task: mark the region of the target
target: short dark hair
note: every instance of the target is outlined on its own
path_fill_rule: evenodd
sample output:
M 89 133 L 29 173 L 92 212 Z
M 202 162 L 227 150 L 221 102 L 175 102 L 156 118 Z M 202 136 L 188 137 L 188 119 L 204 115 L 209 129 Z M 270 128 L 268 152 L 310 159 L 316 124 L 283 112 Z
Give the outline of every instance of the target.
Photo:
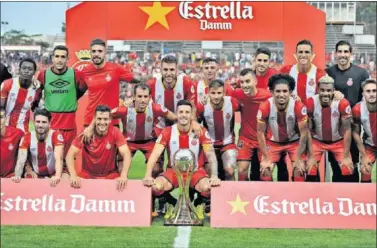
M 214 62 L 217 64 L 218 63 L 216 59 L 209 57 L 204 59 L 203 58 L 202 65 L 205 64 L 209 63 Z
M 270 49 L 269 49 L 266 47 L 261 47 L 257 49 L 255 55 L 255 57 L 259 55 L 260 54 L 264 54 L 268 56 L 269 58 L 271 57 L 271 53 Z
M 161 64 L 162 66 L 162 63 L 170 64 L 175 63 L 173 64 L 178 64 L 177 58 L 176 57 L 171 55 L 169 55 L 165 56 L 163 59 L 162 57 Z
M 49 122 L 51 121 L 51 114 L 47 109 L 43 108 L 37 108 L 34 112 L 34 120 L 35 120 L 37 116 L 41 115 L 42 116 L 47 117 Z
M 52 53 L 54 55 L 56 50 L 59 50 L 66 51 L 68 57 L 69 51 L 68 47 L 67 47 L 63 45 L 57 45 L 59 46 L 55 46 Z
M 296 46 L 296 52 L 298 47 L 298 46 L 303 45 L 309 45 L 311 47 L 311 51 L 313 51 L 313 43 L 312 45 L 311 41 L 305 39 L 300 41 L 299 41 Z
M 365 86 L 369 84 L 373 84 L 377 85 L 377 81 L 373 79 L 366 79 L 366 80 L 362 82 L 361 87 L 363 90 Z
M 6 112 L 6 108 L 4 106 L 0 106 L 0 112 Z
M 100 112 L 107 112 L 111 113 L 111 111 L 110 107 L 109 107 L 106 105 L 98 105 L 95 109 L 95 113 Z
M 213 88 L 217 88 L 224 87 L 224 82 L 222 80 L 218 79 L 211 81 L 208 87 L 209 87 L 209 89 Z
M 22 64 L 25 62 L 29 62 L 33 64 L 34 70 L 35 72 L 37 69 L 37 65 L 35 61 L 31 58 L 27 57 L 27 58 L 22 59 L 19 64 L 19 68 L 21 68 Z
M 100 45 L 104 47 L 106 47 L 106 42 L 104 40 L 100 39 L 97 38 L 97 39 L 92 40 L 90 44 L 90 48 L 91 47 L 95 45 Z
M 242 70 L 241 69 L 240 76 L 244 76 L 248 74 L 252 74 L 253 77 L 256 77 L 256 75 L 254 71 L 250 68 L 246 68 Z
M 190 101 L 185 99 L 178 101 L 177 106 L 177 110 L 179 106 L 190 106 L 192 109 L 192 105 Z
M 151 92 L 151 87 L 147 84 L 143 83 L 139 83 L 135 85 L 134 88 L 134 95 L 136 95 L 137 88 L 139 88 L 143 90 L 148 90 L 150 96 Z
M 276 85 L 279 84 L 284 84 L 288 85 L 290 91 L 293 91 L 295 88 L 296 83 L 294 78 L 288 74 L 278 74 L 274 75 L 269 78 L 268 85 L 270 91 L 273 91 Z
M 341 40 L 337 42 L 335 46 L 335 51 L 338 51 L 338 47 L 343 45 L 347 45 L 349 48 L 350 53 L 352 53 L 352 49 L 353 49 L 351 44 L 349 44 L 351 43 L 345 40 Z

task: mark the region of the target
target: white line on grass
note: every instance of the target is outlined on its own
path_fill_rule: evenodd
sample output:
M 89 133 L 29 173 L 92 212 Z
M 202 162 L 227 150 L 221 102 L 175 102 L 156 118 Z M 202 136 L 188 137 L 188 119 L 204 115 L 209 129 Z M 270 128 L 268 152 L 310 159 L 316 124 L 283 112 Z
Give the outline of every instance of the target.
M 174 241 L 174 243 L 173 247 L 176 248 L 189 248 L 190 238 L 191 231 L 191 227 L 189 226 L 181 226 L 177 227 L 177 235 Z

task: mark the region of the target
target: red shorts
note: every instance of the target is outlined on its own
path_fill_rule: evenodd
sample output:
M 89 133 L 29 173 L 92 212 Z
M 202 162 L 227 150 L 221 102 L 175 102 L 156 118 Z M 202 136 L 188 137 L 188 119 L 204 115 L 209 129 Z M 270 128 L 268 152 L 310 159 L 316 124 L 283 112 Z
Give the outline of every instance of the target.
M 270 161 L 272 163 L 276 163 L 280 160 L 281 156 L 281 154 L 285 152 L 288 153 L 290 160 L 293 162 L 297 153 L 299 146 L 299 140 L 287 143 L 281 143 L 273 142 L 268 140 L 267 143 L 267 151 L 269 155 Z M 304 159 L 306 154 L 302 154 L 302 159 Z
M 78 173 L 78 176 L 82 178 L 89 179 L 114 179 L 119 177 L 121 175 L 116 171 L 111 172 L 107 175 L 103 176 L 95 176 L 90 174 L 89 172 L 82 170 L 82 171 Z
M 365 148 L 366 154 L 371 162 L 372 162 L 372 164 L 375 162 L 377 154 L 377 147 L 374 147 L 367 145 L 364 144 Z
M 345 141 L 341 140 L 331 143 L 325 143 L 313 138 L 313 145 L 314 157 L 317 162 L 321 161 L 323 153 L 327 151 L 333 153 L 334 157 L 339 164 L 343 160 L 344 154 L 344 142 Z
M 259 148 L 259 145 L 257 140 L 253 140 L 240 136 L 239 139 L 237 146 L 238 152 L 237 161 L 251 161 L 251 158 L 253 153 L 253 149 L 255 149 Z M 258 154 L 259 159 L 261 159 L 261 155 L 259 151 Z
M 148 160 L 151 154 L 155 144 L 155 140 L 151 140 L 144 143 L 138 143 L 130 141 L 127 142 L 127 144 L 131 152 L 132 156 L 138 151 L 141 151 L 144 155 L 146 159 L 146 161 Z
M 77 129 L 67 130 L 63 130 L 59 129 L 56 131 L 59 131 L 62 135 L 64 139 L 64 152 L 63 156 L 64 160 L 66 156 L 74 139 L 76 138 L 77 134 Z
M 178 188 L 179 186 L 179 184 L 176 173 L 175 172 L 172 168 L 167 168 L 167 170 L 159 175 L 164 177 L 172 184 L 174 188 Z M 203 168 L 200 168 L 194 172 L 191 179 L 190 183 L 190 187 L 194 189 L 196 185 L 201 179 L 205 178 L 209 177 L 208 176 Z M 186 173 L 183 173 L 183 179 L 185 180 L 187 175 Z

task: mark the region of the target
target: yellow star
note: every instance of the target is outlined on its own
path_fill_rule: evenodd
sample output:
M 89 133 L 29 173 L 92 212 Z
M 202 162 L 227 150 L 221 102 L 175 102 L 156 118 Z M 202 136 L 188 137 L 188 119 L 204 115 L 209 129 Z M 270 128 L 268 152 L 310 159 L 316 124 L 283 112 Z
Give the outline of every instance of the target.
M 139 7 L 142 11 L 148 14 L 149 16 L 145 29 L 146 30 L 147 29 L 155 23 L 157 22 L 159 23 L 167 29 L 169 29 L 169 27 L 168 23 L 166 19 L 166 15 L 176 8 L 174 7 L 162 7 L 161 2 L 153 2 L 153 6 L 151 7 Z
M 239 195 L 238 193 L 235 201 L 227 201 L 232 207 L 232 211 L 230 215 L 232 215 L 237 212 L 241 212 L 245 215 L 246 215 L 245 208 L 250 202 L 242 201 Z

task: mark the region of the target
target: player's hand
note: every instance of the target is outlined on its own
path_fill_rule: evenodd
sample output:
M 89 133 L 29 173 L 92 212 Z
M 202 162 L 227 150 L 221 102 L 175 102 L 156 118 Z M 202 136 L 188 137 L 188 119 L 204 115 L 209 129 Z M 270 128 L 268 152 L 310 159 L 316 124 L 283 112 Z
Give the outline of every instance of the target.
M 300 172 L 300 173 L 304 174 L 305 172 L 305 162 L 301 159 L 297 159 L 299 160 L 294 161 L 293 166 L 293 168 L 295 168 L 299 170 Z
M 72 176 L 71 175 L 70 180 L 71 187 L 76 188 L 80 188 L 81 186 L 81 181 L 80 177 L 76 176 Z
M 309 157 L 307 162 L 307 166 L 306 170 L 308 175 L 314 176 L 317 175 L 318 165 L 317 161 L 313 158 L 315 157 Z
M 30 178 L 34 179 L 38 178 L 38 175 L 33 171 L 29 171 L 31 172 L 25 172 L 24 177 L 26 178 Z
M 211 185 L 211 187 L 215 187 L 220 186 L 221 182 L 221 180 L 216 176 L 212 176 L 209 181 Z
M 301 98 L 297 95 L 296 94 L 292 94 L 292 98 L 296 101 L 297 101 L 301 102 Z
M 196 121 L 192 121 L 192 125 L 191 127 L 192 131 L 196 134 L 195 135 L 199 136 L 203 135 L 201 125 Z
M 17 176 L 13 176 L 12 178 L 11 176 L 11 180 L 16 183 L 19 183 L 21 181 L 21 177 Z
M 155 184 L 155 180 L 150 176 L 145 176 L 143 180 L 141 181 L 143 181 L 143 185 L 149 187 L 153 186 Z
M 54 187 L 60 182 L 61 178 L 61 177 L 56 176 L 52 176 L 50 179 L 50 186 L 53 187 Z
M 360 165 L 360 169 L 365 168 L 363 169 L 367 172 L 371 172 L 372 170 L 372 163 L 369 158 L 368 156 L 362 156 L 361 158 Z
M 334 99 L 339 101 L 340 100 L 344 98 L 344 94 L 339 91 L 334 91 Z
M 352 175 L 353 171 L 354 171 L 354 167 L 353 162 L 350 156 L 344 156 L 343 160 L 341 161 L 340 165 L 342 172 L 343 175 Z
M 262 160 L 260 164 L 260 170 L 261 174 L 265 174 L 266 171 L 272 171 L 274 167 L 273 163 L 270 162 L 270 161 L 266 159 L 262 159 Z
M 82 142 L 88 144 L 94 140 L 94 132 L 88 127 L 84 129 L 83 133 Z
M 123 191 L 125 188 L 127 184 L 128 178 L 126 177 L 119 177 L 117 178 L 116 179 L 116 186 L 118 191 Z
M 199 97 L 199 103 L 203 105 L 207 104 L 208 96 L 205 94 Z
M 125 100 L 124 98 L 123 104 L 126 106 L 131 108 L 134 107 L 134 103 L 132 98 L 126 98 Z

